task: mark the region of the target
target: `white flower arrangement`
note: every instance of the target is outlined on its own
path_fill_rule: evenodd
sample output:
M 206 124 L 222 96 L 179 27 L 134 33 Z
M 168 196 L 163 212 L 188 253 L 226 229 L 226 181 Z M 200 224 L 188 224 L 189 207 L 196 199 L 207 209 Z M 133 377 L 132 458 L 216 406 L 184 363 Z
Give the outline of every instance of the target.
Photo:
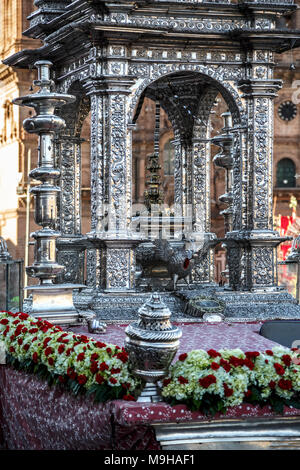
M 276 347 L 265 352 L 251 351 L 245 353 L 239 349 L 231 349 L 216 351 L 212 349 L 208 351 L 197 350 L 186 353 L 180 355 L 178 361 L 171 367 L 169 377 L 165 379 L 163 383 L 162 396 L 172 404 L 179 403 L 185 403 L 192 409 L 198 409 L 211 412 L 221 411 L 225 412 L 227 408 L 245 402 L 262 405 L 270 403 L 276 411 L 283 411 L 283 404 L 300 407 L 300 368 L 299 351 L 281 347 Z

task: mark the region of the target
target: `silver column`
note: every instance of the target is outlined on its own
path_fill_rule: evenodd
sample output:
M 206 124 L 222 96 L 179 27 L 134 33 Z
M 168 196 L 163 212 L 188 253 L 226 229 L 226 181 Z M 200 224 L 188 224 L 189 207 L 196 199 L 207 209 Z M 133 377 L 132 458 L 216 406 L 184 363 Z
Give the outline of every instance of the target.
M 231 113 L 228 111 L 222 114 L 224 121 L 224 126 L 221 134 L 216 136 L 211 139 L 212 143 L 221 147 L 221 151 L 213 158 L 213 163 L 217 166 L 225 169 L 225 193 L 219 197 L 219 201 L 229 206 L 221 212 L 224 218 L 225 234 L 232 230 L 232 216 L 233 210 L 232 205 L 233 201 L 232 186 L 233 151 L 232 147 L 234 138 L 232 132 L 232 124 Z M 227 278 L 229 277 L 228 259 L 226 261 L 226 270 L 221 274 Z M 228 251 L 226 257 L 228 258 Z M 226 243 L 224 245 L 226 248 Z
M 72 296 L 74 288 L 80 288 L 85 286 L 69 284 L 54 284 L 55 278 L 64 271 L 64 266 L 57 263 L 56 258 L 56 240 L 61 234 L 56 230 L 57 222 L 57 201 L 60 190 L 56 182 L 60 176 L 60 170 L 55 167 L 54 150 L 54 134 L 66 126 L 64 120 L 54 114 L 55 109 L 74 101 L 74 96 L 52 92 L 54 83 L 50 78 L 50 68 L 52 63 L 48 61 L 39 61 L 34 64 L 38 70 L 38 79 L 33 83 L 40 88 L 36 93 L 15 99 L 14 104 L 35 108 L 36 115 L 25 120 L 23 124 L 25 130 L 30 133 L 35 133 L 39 136 L 38 159 L 38 166 L 29 173 L 31 177 L 42 183 L 32 188 L 35 199 L 35 222 L 43 227 L 30 235 L 35 239 L 34 263 L 25 269 L 30 277 L 39 278 L 40 285 L 27 288 L 32 294 L 32 303 L 31 314 L 43 318 L 62 324 L 77 323 L 79 315 L 74 306 Z

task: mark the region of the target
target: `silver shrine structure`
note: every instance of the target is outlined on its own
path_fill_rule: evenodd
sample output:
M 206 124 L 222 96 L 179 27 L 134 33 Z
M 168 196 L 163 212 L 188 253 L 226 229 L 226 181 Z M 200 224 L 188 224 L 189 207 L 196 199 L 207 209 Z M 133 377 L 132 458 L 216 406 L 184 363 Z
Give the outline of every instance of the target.
M 25 36 L 43 40 L 39 49 L 21 51 L 5 60 L 5 64 L 16 67 L 33 67 L 36 62 L 51 63 L 51 83 L 44 84 L 61 104 L 64 98 L 70 102 L 54 110 L 52 119 L 66 123 L 65 127 L 58 125 L 53 137 L 54 156 L 47 169 L 35 170 L 41 180 L 50 182 L 50 199 L 45 202 L 52 225 L 49 233 L 47 222 L 37 209 L 43 230 L 34 237 L 37 244 L 35 265 L 27 271 L 41 279 L 44 271 L 49 282 L 42 282 L 43 289 L 55 289 L 55 283 L 72 290 L 76 311 L 96 313 L 98 320 L 128 320 L 136 318 L 138 309 L 149 297 L 149 290 L 160 290 L 160 296 L 177 319 L 195 318 L 215 309 L 227 318 L 244 319 L 297 317 L 300 313 L 296 300 L 277 284 L 277 247 L 284 239 L 273 229 L 272 202 L 273 103 L 282 81 L 273 78 L 274 55 L 300 46 L 300 32 L 286 29 L 284 15 L 296 9 L 293 0 L 112 0 L 34 0 L 36 8 L 30 17 L 30 28 L 24 32 Z M 145 97 L 150 98 L 165 110 L 173 127 L 175 138 L 175 187 L 174 214 L 166 214 L 152 203 L 151 210 L 135 212 L 132 206 L 132 133 Z M 81 124 L 91 111 L 91 232 L 82 234 L 80 201 L 81 179 Z M 222 197 L 228 208 L 223 212 L 226 234 L 223 240 L 217 240 L 210 228 L 210 166 L 216 164 L 226 170 L 226 193 Z M 212 140 L 220 149 L 213 162 L 210 154 L 210 115 L 219 92 L 228 105 L 222 132 Z M 222 287 L 214 283 L 213 249 L 218 242 L 226 245 L 228 283 Z M 158 170 L 154 155 L 150 166 L 152 173 L 150 197 L 159 197 Z M 51 274 L 45 265 L 42 235 L 51 246 Z M 57 197 L 57 212 L 53 202 L 54 191 Z M 29 298 L 25 310 L 33 309 Z M 41 156 L 47 166 L 47 156 Z M 86 261 L 86 280 L 83 274 Z

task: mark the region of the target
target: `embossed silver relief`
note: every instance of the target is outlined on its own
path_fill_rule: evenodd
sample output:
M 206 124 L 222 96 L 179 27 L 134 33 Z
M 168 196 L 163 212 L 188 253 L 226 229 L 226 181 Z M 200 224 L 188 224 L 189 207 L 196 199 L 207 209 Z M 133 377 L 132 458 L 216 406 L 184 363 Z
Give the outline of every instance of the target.
M 107 283 L 107 288 L 111 288 L 116 289 L 124 287 L 130 287 L 130 282 L 129 278 L 130 272 L 130 250 L 122 249 L 110 249 L 107 253 L 106 261 L 108 266 L 113 266 L 113 270 L 111 269 L 108 270 Z

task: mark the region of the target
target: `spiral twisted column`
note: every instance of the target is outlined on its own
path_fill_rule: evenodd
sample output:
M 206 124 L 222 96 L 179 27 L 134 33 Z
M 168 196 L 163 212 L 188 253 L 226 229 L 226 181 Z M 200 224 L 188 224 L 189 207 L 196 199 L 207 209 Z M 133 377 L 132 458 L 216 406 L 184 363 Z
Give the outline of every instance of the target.
M 231 113 L 228 111 L 222 114 L 224 121 L 224 126 L 221 134 L 212 138 L 212 143 L 222 148 L 221 151 L 214 157 L 213 162 L 217 166 L 225 169 L 226 175 L 226 192 L 219 197 L 219 201 L 227 205 L 227 208 L 219 213 L 224 216 L 225 234 L 233 229 L 232 228 L 233 201 L 232 186 L 233 153 L 233 141 L 234 137 L 232 133 L 232 122 Z M 226 268 L 222 275 L 227 278 L 229 277 L 229 273 L 228 262 L 226 262 Z M 228 252 L 226 257 L 228 259 Z M 225 248 L 226 244 L 224 244 Z
M 77 322 L 79 315 L 73 304 L 73 289 L 84 287 L 80 285 L 64 284 L 54 284 L 54 279 L 66 269 L 56 261 L 56 239 L 62 235 L 56 229 L 58 216 L 57 211 L 57 200 L 60 189 L 56 182 L 60 176 L 60 170 L 55 167 L 54 148 L 54 134 L 65 127 L 65 121 L 54 114 L 56 109 L 75 100 L 73 96 L 65 94 L 60 94 L 53 91 L 54 83 L 50 77 L 51 62 L 42 60 L 34 63 L 38 70 L 38 80 L 34 80 L 34 85 L 40 87 L 37 92 L 27 96 L 17 98 L 13 102 L 17 105 L 35 108 L 36 115 L 27 119 L 23 123 L 24 129 L 29 133 L 34 133 L 39 135 L 38 158 L 38 166 L 30 172 L 30 177 L 41 182 L 31 190 L 35 197 L 35 223 L 43 227 L 30 235 L 35 239 L 34 264 L 25 268 L 30 277 L 39 278 L 40 285 L 27 288 L 32 294 L 31 314 L 52 320 L 55 323 L 65 324 Z

